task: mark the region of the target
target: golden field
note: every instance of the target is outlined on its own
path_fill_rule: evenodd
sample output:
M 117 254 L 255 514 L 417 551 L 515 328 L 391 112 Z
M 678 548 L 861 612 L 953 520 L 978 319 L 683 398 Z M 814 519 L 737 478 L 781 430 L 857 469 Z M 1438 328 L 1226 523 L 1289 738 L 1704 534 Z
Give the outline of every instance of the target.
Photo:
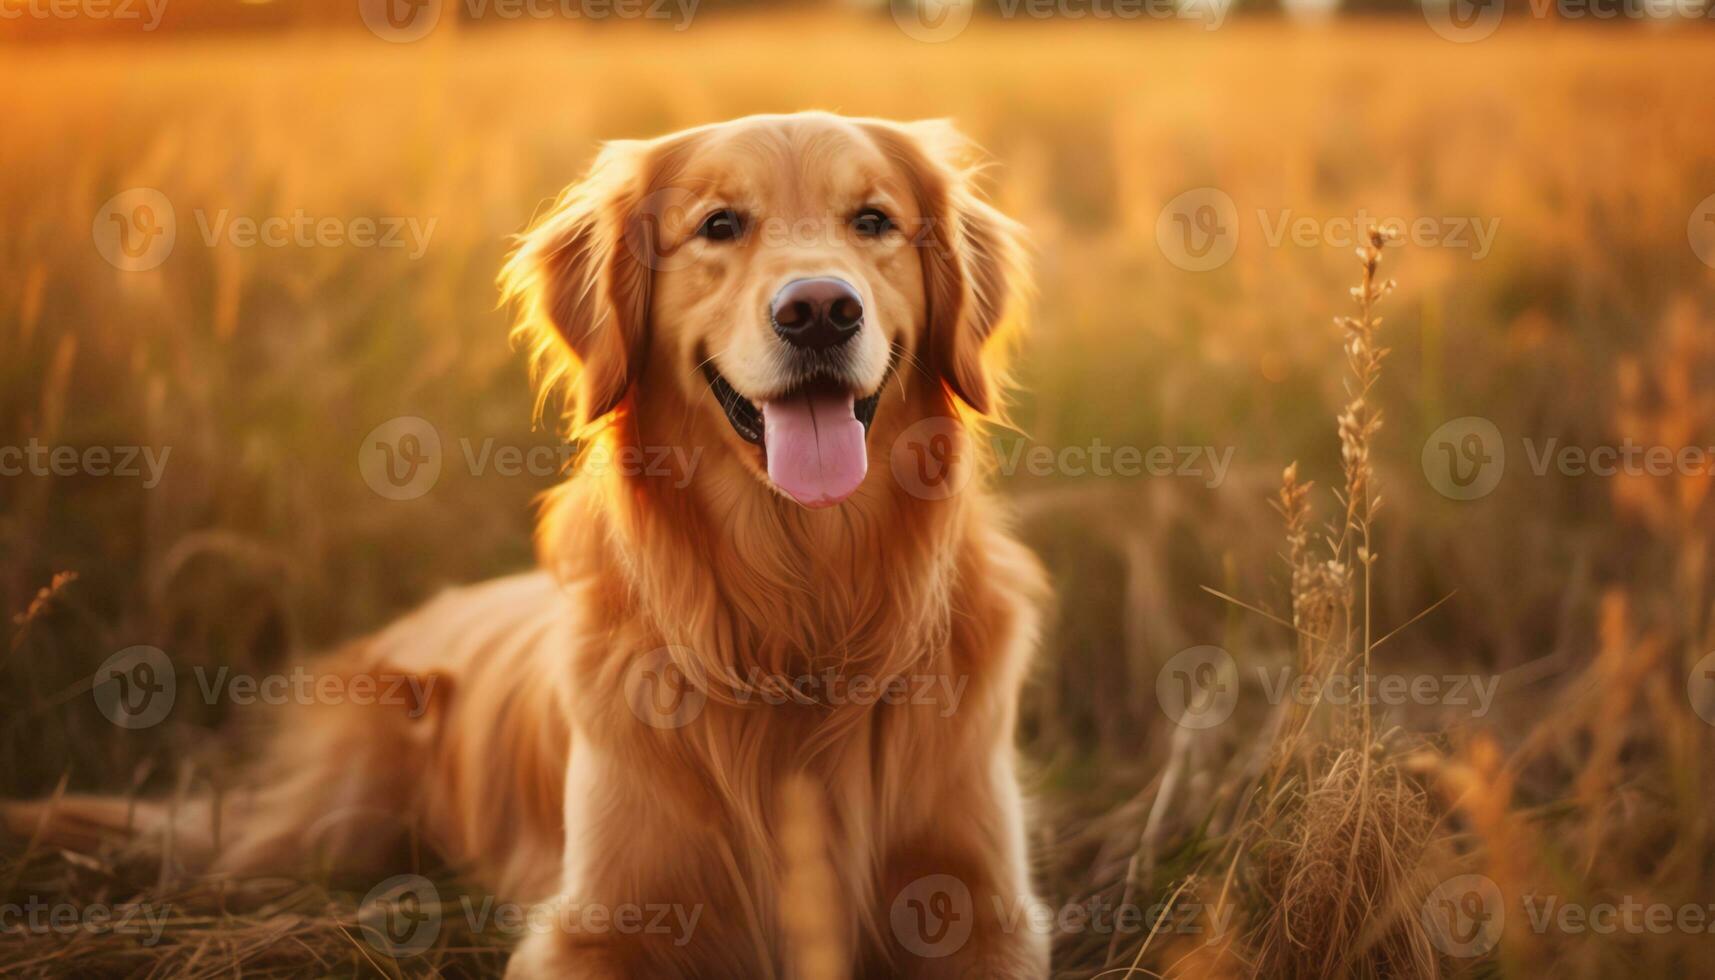
M 484 446 L 558 450 L 555 432 L 532 422 L 532 399 L 493 283 L 509 240 L 610 138 L 637 137 L 746 113 L 822 108 L 863 115 L 952 118 L 991 152 L 993 197 L 1032 230 L 1039 287 L 1021 357 L 1016 429 L 994 433 L 999 456 L 1046 446 L 1056 462 L 998 476 L 1056 583 L 1057 603 L 1024 720 L 1045 894 L 1057 909 L 1130 903 L 1183 909 L 1141 930 L 1059 929 L 1057 976 L 1715 975 L 1715 935 L 1684 925 L 1603 932 L 1538 915 L 1544 904 L 1715 909 L 1715 679 L 1715 584 L 1708 563 L 1715 522 L 1708 470 L 1596 474 L 1549 462 L 1561 447 L 1715 447 L 1715 268 L 1696 216 L 1715 190 L 1715 40 L 1707 32 L 1507 26 L 1486 42 L 1452 45 L 1412 18 L 1302 29 L 1236 18 L 1223 27 L 980 22 L 947 44 L 916 43 L 879 16 L 700 18 L 687 29 L 464 30 L 396 46 L 357 32 L 0 48 L 0 85 L 11 93 L 0 145 L 0 446 L 138 446 L 170 451 L 156 481 L 118 476 L 0 475 L 0 594 L 13 621 L 0 692 L 0 797 L 76 789 L 162 791 L 221 778 L 232 706 L 184 696 L 169 722 L 137 733 L 109 725 L 87 693 L 97 664 L 136 643 L 167 649 L 176 663 L 262 672 L 384 622 L 437 590 L 528 564 L 532 499 L 557 477 L 468 465 Z M 161 944 L 54 934 L 0 943 L 0 971 L 196 975 L 483 973 L 496 967 L 503 938 L 457 935 L 426 955 L 394 962 L 353 940 L 354 899 L 374 883 L 299 882 L 247 907 L 128 853 L 48 854 L 22 846 L 0 868 L 5 902 L 43 893 L 159 902 L 175 913 Z M 1379 496 L 1366 598 L 1376 637 L 1367 672 L 1429 686 L 1361 713 L 1337 703 L 1296 714 L 1260 681 L 1295 659 L 1287 533 L 1272 507 L 1288 462 L 1316 484 L 1313 546 L 1345 480 L 1334 419 L 1347 399 L 1344 336 L 1358 215 L 1430 223 L 1381 261 L 1400 286 L 1380 303 L 1383 375 L 1368 404 L 1383 414 L 1369 458 Z M 371 490 L 356 461 L 366 432 L 404 414 L 432 421 L 449 459 L 429 494 L 400 502 Z M 99 250 L 104 201 L 150 187 L 172 204 L 177 241 L 157 269 L 123 271 Z M 1231 720 L 1202 729 L 1174 724 L 1160 683 L 1182 651 L 1203 645 L 1229 653 L 1238 704 Z M 1506 470 L 1490 494 L 1458 501 L 1432 483 L 1443 423 L 1475 415 L 1503 434 Z M 1208 187 L 1232 201 L 1237 243 L 1229 261 L 1195 272 L 1174 249 L 1171 201 Z M 231 221 L 299 216 L 400 226 L 402 247 L 244 242 Z M 1434 933 L 1441 883 L 1467 874 L 1494 884 L 1506 922 L 1477 947 Z M 1097 446 L 1171 450 L 1175 466 L 1129 475 L 1082 467 Z

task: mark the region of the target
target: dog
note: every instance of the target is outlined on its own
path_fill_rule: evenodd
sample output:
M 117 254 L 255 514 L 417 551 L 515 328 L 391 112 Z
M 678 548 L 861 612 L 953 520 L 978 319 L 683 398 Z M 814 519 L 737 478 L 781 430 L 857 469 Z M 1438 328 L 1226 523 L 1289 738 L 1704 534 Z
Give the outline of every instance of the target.
M 11 824 L 67 837 L 121 824 L 180 837 L 178 851 L 233 875 L 285 868 L 313 856 L 332 868 L 397 870 L 411 841 L 426 842 L 473 881 L 509 900 L 573 907 L 675 907 L 699 910 L 689 940 L 618 928 L 532 930 L 509 960 L 510 978 L 751 978 L 795 975 L 782 790 L 795 781 L 815 787 L 822 831 L 809 847 L 825 876 L 822 942 L 853 977 L 1041 978 L 1048 974 L 1048 937 L 1026 925 L 1034 898 L 1013 736 L 1019 699 L 1048 591 L 1046 577 L 985 485 L 981 426 L 1001 415 L 1008 386 L 1004 360 L 1027 283 L 1021 230 L 975 189 L 976 149 L 945 121 L 905 123 L 808 113 L 750 117 L 602 148 L 589 170 L 522 237 L 499 277 L 543 396 L 563 390 L 567 433 L 608 465 L 586 467 L 543 499 L 537 535 L 540 571 L 447 592 L 393 625 L 322 660 L 314 670 L 347 680 L 410 676 L 417 695 L 389 705 L 320 704 L 292 711 L 254 774 L 255 789 L 219 803 L 220 841 L 208 831 L 214 803 L 176 810 L 90 797 L 9 808 Z

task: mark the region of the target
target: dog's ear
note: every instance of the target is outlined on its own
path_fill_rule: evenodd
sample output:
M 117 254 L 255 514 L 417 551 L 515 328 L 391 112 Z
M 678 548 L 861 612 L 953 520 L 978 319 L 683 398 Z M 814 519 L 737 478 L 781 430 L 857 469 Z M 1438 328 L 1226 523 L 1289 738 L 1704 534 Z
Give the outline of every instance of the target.
M 928 312 L 928 360 L 955 395 L 982 415 L 997 413 L 1004 376 L 1001 354 L 989 342 L 1020 303 L 1027 288 L 1027 272 L 1021 227 L 980 198 L 974 185 L 978 150 L 946 120 L 932 120 L 900 125 L 877 125 L 872 131 L 879 145 L 902 167 L 913 186 L 923 224 L 912 231 L 914 243 L 921 248 Z
M 606 144 L 584 177 L 563 192 L 550 211 L 522 235 L 499 276 L 503 297 L 520 306 L 515 336 L 529 349 L 538 384 L 539 406 L 560 382 L 572 385 L 574 430 L 599 422 L 622 405 L 642 365 L 648 339 L 651 286 L 657 224 L 641 213 L 649 182 L 647 170 L 650 143 L 623 141 Z

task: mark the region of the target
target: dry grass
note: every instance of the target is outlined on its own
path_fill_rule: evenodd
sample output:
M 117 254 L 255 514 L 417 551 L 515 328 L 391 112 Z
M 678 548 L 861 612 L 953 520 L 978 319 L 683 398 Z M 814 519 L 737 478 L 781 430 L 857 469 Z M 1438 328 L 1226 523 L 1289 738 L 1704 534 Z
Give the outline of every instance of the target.
M 1259 974 L 1270 976 L 1423 976 L 1435 973 L 1435 954 L 1415 913 L 1421 859 L 1433 823 L 1424 795 L 1396 766 L 1398 748 L 1377 740 L 1371 703 L 1333 705 L 1326 732 L 1313 729 L 1317 706 L 1293 703 L 1274 748 L 1276 760 L 1258 786 L 1263 810 L 1254 828 L 1259 908 L 1267 918 L 1252 940 Z M 1345 676 L 1361 689 L 1368 685 L 1375 639 L 1370 609 L 1377 556 L 1371 545 L 1380 496 L 1371 462 L 1372 443 L 1381 427 L 1381 413 L 1372 405 L 1387 349 L 1378 346 L 1376 305 L 1395 285 L 1376 277 L 1388 237 L 1372 228 L 1359 252 L 1364 278 L 1352 292 L 1360 313 L 1336 320 L 1346 334 L 1349 399 L 1338 419 L 1345 484 L 1339 496 L 1343 516 L 1328 528 L 1325 556 L 1307 542 L 1308 487 L 1298 483 L 1295 465 L 1285 472 L 1279 503 L 1286 522 L 1293 585 L 1292 616 L 1302 675 L 1315 678 Z
M 184 696 L 167 723 L 140 733 L 108 725 L 87 696 L 90 671 L 112 652 L 142 642 L 168 649 L 183 673 L 215 664 L 255 673 L 379 623 L 438 588 L 527 563 L 530 499 L 554 478 L 477 476 L 453 465 L 420 501 L 390 502 L 369 491 L 352 459 L 366 431 L 401 413 L 433 419 L 454 458 L 459 439 L 544 447 L 491 284 L 509 235 L 588 158 L 595 143 L 748 112 L 819 106 L 891 116 L 950 115 L 995 153 L 998 198 L 1036 234 L 1042 288 L 1017 419 L 1034 444 L 1232 447 L 1227 478 L 1004 477 L 1059 587 L 1059 613 L 1022 721 L 1044 814 L 1037 847 L 1050 900 L 1174 906 L 1205 928 L 1057 934 L 1056 974 L 1067 976 L 1707 975 L 1707 935 L 1535 932 L 1521 904 L 1531 894 L 1573 901 L 1715 902 L 1714 729 L 1691 711 L 1686 675 L 1715 645 L 1709 478 L 1535 477 L 1518 440 L 1715 446 L 1715 312 L 1708 271 L 1686 247 L 1686 217 L 1715 187 L 1705 96 L 1715 81 L 1703 34 L 1505 31 L 1481 45 L 1449 46 L 1413 24 L 1291 33 L 1236 23 L 1217 33 L 979 24 L 952 45 L 914 45 L 880 24 L 736 21 L 658 32 L 488 33 L 395 47 L 348 37 L 5 50 L 0 83 L 19 93 L 0 135 L 0 443 L 173 446 L 167 478 L 152 491 L 118 478 L 0 479 L 0 599 L 13 626 L 0 692 L 0 794 L 33 796 L 69 786 L 167 794 L 220 773 L 235 749 L 208 734 L 233 721 L 231 706 Z M 491 973 L 506 938 L 449 926 L 429 954 L 393 963 L 354 934 L 356 900 L 375 882 L 203 882 L 121 847 L 51 854 L 20 840 L 0 867 L 1 902 L 40 896 L 151 904 L 171 911 L 161 944 L 85 933 L 0 942 L 0 972 L 126 976 Z M 1500 236 L 1481 260 L 1454 247 L 1386 250 L 1402 281 L 1378 332 L 1369 259 L 1354 320 L 1331 335 L 1343 246 L 1269 246 L 1254 215 L 1348 216 L 1500 218 Z M 434 217 L 432 247 L 417 261 L 384 250 L 205 247 L 194 214 L 285 215 Z M 1441 704 L 1375 707 L 1269 705 L 1251 676 L 1277 666 L 1322 676 L 1475 674 L 1500 683 L 1488 715 Z M 158 186 L 179 208 L 180 244 L 156 274 L 121 273 L 102 263 L 88 240 L 94 208 L 126 186 Z M 1508 476 L 1489 498 L 1461 504 L 1434 493 L 1417 462 L 1425 438 L 1446 419 L 1476 413 L 1508 433 Z M 1232 261 L 1197 275 L 1165 262 L 1154 238 L 1163 202 L 1203 185 L 1229 193 L 1245 223 Z M 1173 725 L 1154 698 L 1156 675 L 1177 650 L 1218 643 L 1238 665 L 1241 698 L 1232 721 L 1204 731 Z M 1470 872 L 1493 880 L 1509 913 L 1495 950 L 1469 959 L 1444 954 L 1420 912 L 1437 883 Z M 787 82 L 755 68 L 788 45 L 806 71 Z M 1311 473 L 1339 488 L 1327 526 L 1312 514 Z M 801 890 L 818 887 L 812 849 L 787 870 Z M 1345 388 L 1328 355 L 1346 345 Z M 457 887 L 427 863 L 449 903 Z
M 0 864 L 7 902 L 17 904 L 12 924 L 24 923 L 33 896 L 47 903 L 74 902 L 78 910 L 106 910 L 77 920 L 92 926 L 62 924 L 31 939 L 12 937 L 0 945 L 0 973 L 25 976 L 222 978 L 236 975 L 269 978 L 316 976 L 425 976 L 474 977 L 499 975 L 505 965 L 505 941 L 463 928 L 463 918 L 448 914 L 439 944 L 421 956 L 395 960 L 365 938 L 358 902 L 374 882 L 310 882 L 287 879 L 217 880 L 165 873 L 158 854 L 135 853 L 116 845 L 83 852 L 29 850 Z M 450 876 L 436 878 L 449 904 L 459 893 Z

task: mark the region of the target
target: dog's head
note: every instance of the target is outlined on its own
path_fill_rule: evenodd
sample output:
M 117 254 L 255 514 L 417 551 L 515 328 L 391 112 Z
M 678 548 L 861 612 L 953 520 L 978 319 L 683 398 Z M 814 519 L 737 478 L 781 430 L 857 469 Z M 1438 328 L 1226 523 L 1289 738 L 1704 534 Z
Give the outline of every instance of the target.
M 651 140 L 608 144 L 590 169 L 524 237 L 501 277 L 506 293 L 524 302 L 522 330 L 551 381 L 571 381 L 574 430 L 585 434 L 617 417 L 630 418 L 644 443 L 706 447 L 711 440 L 777 491 L 808 507 L 832 506 L 860 489 L 868 474 L 872 427 L 895 434 L 926 415 L 988 414 L 996 410 L 1000 383 L 984 352 L 1021 284 L 1017 226 L 978 198 L 970 183 L 970 145 L 945 122 L 901 124 L 809 113 L 745 118 Z

